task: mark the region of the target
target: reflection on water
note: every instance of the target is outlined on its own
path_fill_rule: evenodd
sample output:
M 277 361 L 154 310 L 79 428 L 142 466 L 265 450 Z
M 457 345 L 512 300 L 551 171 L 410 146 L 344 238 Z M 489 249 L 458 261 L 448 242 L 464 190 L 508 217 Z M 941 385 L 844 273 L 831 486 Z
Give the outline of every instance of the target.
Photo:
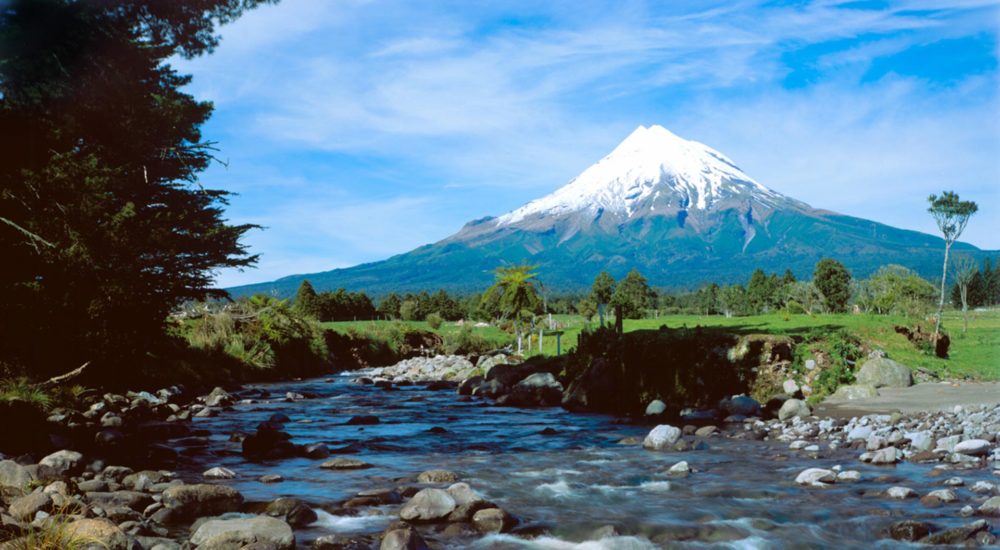
M 629 425 L 603 415 L 571 414 L 559 409 L 522 409 L 494 407 L 480 401 L 461 400 L 451 391 L 433 392 L 414 386 L 392 391 L 350 384 L 346 375 L 332 379 L 254 386 L 272 393 L 274 401 L 242 405 L 218 417 L 195 419 L 195 427 L 208 429 L 210 441 L 187 445 L 181 473 L 193 481 L 208 467 L 226 466 L 239 474 L 231 483 L 251 501 L 268 501 L 281 496 L 297 497 L 321 508 L 318 522 L 298 534 L 300 543 L 330 533 L 379 534 L 393 519 L 398 506 L 389 505 L 346 512 L 338 506 L 362 490 L 397 487 L 399 480 L 436 467 L 453 470 L 480 493 L 522 519 L 531 531 L 547 533 L 531 540 L 505 535 L 471 539 L 444 539 L 430 530 L 427 535 L 439 547 L 570 549 L 641 549 L 665 547 L 786 548 L 846 548 L 899 547 L 894 540 L 875 541 L 891 522 L 907 518 L 927 519 L 942 527 L 962 524 L 957 511 L 972 498 L 968 492 L 957 503 L 927 509 L 916 500 L 896 501 L 865 494 L 905 484 L 921 494 L 940 487 L 944 477 L 929 476 L 930 466 L 902 464 L 890 469 L 857 463 L 855 451 L 839 449 L 815 460 L 788 450 L 786 444 L 713 439 L 708 450 L 682 453 L 656 453 L 616 443 L 625 436 L 644 436 L 649 427 Z M 297 444 L 321 443 L 353 452 L 347 455 L 375 465 L 371 469 L 334 472 L 317 467 L 323 460 L 300 458 L 254 463 L 243 461 L 239 444 L 228 441 L 233 432 L 252 432 L 257 424 L 280 412 L 292 419 L 285 427 Z M 840 463 L 862 472 L 862 482 L 817 489 L 797 487 L 792 480 L 807 467 L 829 467 Z M 688 462 L 694 473 L 684 478 L 671 478 L 665 471 L 680 459 Z M 361 426 L 345 425 L 353 415 L 378 415 L 380 424 Z M 313 399 L 288 403 L 281 399 L 287 391 L 318 395 Z M 990 477 L 986 470 L 962 472 L 967 484 Z M 278 473 L 286 480 L 276 484 L 259 483 L 259 476 Z

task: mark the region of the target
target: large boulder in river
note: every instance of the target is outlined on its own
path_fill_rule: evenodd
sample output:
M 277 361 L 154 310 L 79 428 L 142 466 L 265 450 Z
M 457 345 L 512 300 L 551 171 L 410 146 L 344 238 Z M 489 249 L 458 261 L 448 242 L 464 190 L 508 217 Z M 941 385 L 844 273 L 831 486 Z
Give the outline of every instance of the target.
M 295 540 L 291 527 L 283 521 L 267 516 L 257 516 L 249 518 L 225 519 L 213 519 L 202 523 L 191 537 L 190 542 L 200 550 L 228 550 L 234 548 L 242 548 L 248 545 L 257 544 L 267 548 L 274 548 L 280 550 L 289 550 L 294 548 Z
M 237 491 L 229 486 L 208 484 L 195 484 L 191 485 L 182 485 L 170 487 L 162 493 L 162 502 L 169 512 L 167 519 L 174 522 L 189 520 L 199 517 L 220 515 L 224 513 L 238 511 L 243 501 L 243 496 Z
M 317 521 L 319 515 L 303 501 L 295 498 L 283 497 L 271 502 L 266 508 L 265 513 L 270 516 L 284 519 L 287 523 L 293 527 L 298 528 L 304 527 Z
M 681 437 L 682 431 L 678 428 L 668 425 L 660 425 L 653 428 L 643 441 L 643 447 L 647 449 L 660 451 L 663 450 L 670 450 Z
M 762 408 L 761 405 L 757 400 L 745 395 L 738 395 L 719 401 L 719 408 L 727 413 L 727 415 L 741 415 L 747 417 L 760 416 Z
M 809 407 L 804 401 L 796 399 L 789 399 L 783 403 L 778 413 L 779 420 L 784 421 L 797 417 L 802 418 L 807 418 L 811 415 L 811 411 Z
M 857 384 L 869 384 L 876 388 L 885 387 L 901 388 L 912 385 L 912 372 L 908 367 L 885 357 L 876 357 L 866 361 L 861 367 L 856 377 Z
M 400 518 L 405 521 L 416 522 L 430 522 L 444 520 L 454 511 L 457 505 L 456 500 L 447 492 L 440 489 L 429 488 L 421 490 L 412 497 L 400 510 Z
M 548 406 L 557 405 L 561 402 L 563 394 L 563 387 L 550 372 L 541 372 L 530 375 L 514 385 L 508 397 L 510 404 L 521 405 L 531 405 Z

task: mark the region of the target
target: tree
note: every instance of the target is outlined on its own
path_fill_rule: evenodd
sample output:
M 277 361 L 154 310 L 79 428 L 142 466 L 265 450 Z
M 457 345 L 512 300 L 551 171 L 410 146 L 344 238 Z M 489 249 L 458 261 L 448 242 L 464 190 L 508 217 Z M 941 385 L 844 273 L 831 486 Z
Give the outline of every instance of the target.
M 963 232 L 971 216 L 977 212 L 979 206 L 973 201 L 961 201 L 956 193 L 947 190 L 940 196 L 932 194 L 927 198 L 930 205 L 928 209 L 942 234 L 945 242 L 945 250 L 938 308 L 935 323 L 935 338 L 940 334 L 941 318 L 945 297 L 945 290 L 948 268 L 948 259 L 950 248 Z
M 905 267 L 897 265 L 888 265 L 882 267 L 865 282 L 866 294 L 857 296 L 859 303 L 866 311 L 873 311 L 878 314 L 903 314 L 915 316 L 924 314 L 936 295 L 936 291 L 933 285 L 913 271 Z
M 720 307 L 723 313 L 727 318 L 738 314 L 742 314 L 747 308 L 747 300 L 745 288 L 741 285 L 730 285 L 722 288 L 719 294 L 719 299 Z
M 826 310 L 833 313 L 838 313 L 846 311 L 846 307 L 850 298 L 851 276 L 849 271 L 839 262 L 833 259 L 827 258 L 819 261 L 816 265 L 813 278 L 813 283 L 823 296 Z
M 214 269 L 251 266 L 256 260 L 240 241 L 252 225 L 228 225 L 223 215 L 228 192 L 202 188 L 197 177 L 213 160 L 213 144 L 203 139 L 200 129 L 213 107 L 181 91 L 191 78 L 177 73 L 167 62 L 175 55 L 190 58 L 210 51 L 219 41 L 214 29 L 260 3 L 256 0 L 203 0 L 198 2 L 13 0 L 0 9 L 0 172 L 0 255 L 4 260 L 0 283 L 5 293 L 0 318 L 0 360 L 41 374 L 91 360 L 99 370 L 136 362 L 170 342 L 165 334 L 168 314 L 187 301 L 222 295 L 212 290 Z
M 418 301 L 411 299 L 405 299 L 400 306 L 400 318 L 407 321 L 413 321 L 419 319 Z
M 537 275 L 534 271 L 535 267 L 528 265 L 498 268 L 495 273 L 496 281 L 485 294 L 497 296 L 497 304 L 502 315 L 511 319 L 514 323 L 518 344 L 518 354 L 522 349 L 522 325 L 525 318 L 533 316 L 534 311 L 540 307 L 541 302 L 535 286 Z
M 656 295 L 649 286 L 645 277 L 637 269 L 632 269 L 617 286 L 609 303 L 616 308 L 616 326 L 618 318 L 625 319 L 638 319 L 643 317 L 645 310 L 655 302 Z
M 602 271 L 595 279 L 592 285 L 591 298 L 597 305 L 600 322 L 600 326 L 603 327 L 605 322 L 605 308 L 610 301 L 615 291 L 615 280 L 608 272 Z
M 392 292 L 380 301 L 377 312 L 386 319 L 398 319 L 400 316 L 400 309 L 402 302 L 398 294 Z
M 958 255 L 955 259 L 953 268 L 955 281 L 959 292 L 963 315 L 963 333 L 967 333 L 968 325 L 968 307 L 969 303 L 968 296 L 969 287 L 974 277 L 978 272 L 978 268 L 973 258 L 967 255 Z
M 320 318 L 322 311 L 322 305 L 320 300 L 311 283 L 307 280 L 303 280 L 297 291 L 294 303 L 294 307 L 296 311 L 303 315 L 318 319 Z
M 583 318 L 588 324 L 597 313 L 597 305 L 589 298 L 582 298 L 576 305 L 576 310 Z

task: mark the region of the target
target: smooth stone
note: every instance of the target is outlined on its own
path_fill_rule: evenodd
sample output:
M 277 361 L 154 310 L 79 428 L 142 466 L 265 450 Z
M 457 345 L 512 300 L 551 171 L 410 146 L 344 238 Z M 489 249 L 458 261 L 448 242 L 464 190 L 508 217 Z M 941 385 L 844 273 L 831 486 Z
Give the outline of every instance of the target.
M 686 475 L 690 473 L 690 469 L 689 465 L 687 461 L 680 461 L 669 468 L 667 472 L 670 475 L 680 476 L 681 475 Z
M 970 439 L 972 440 L 962 441 L 955 445 L 953 452 L 966 455 L 975 456 L 984 456 L 989 453 L 990 447 L 990 442 L 982 439 Z
M 931 530 L 930 526 L 927 523 L 913 520 L 905 520 L 897 522 L 890 526 L 888 532 L 890 537 L 895 540 L 911 542 L 915 542 L 929 535 Z
M 665 450 L 669 450 L 680 438 L 682 433 L 680 429 L 670 425 L 659 425 L 654 428 L 649 433 L 643 441 L 643 447 L 647 449 L 660 451 Z
M 856 376 L 857 384 L 868 384 L 877 388 L 884 387 L 902 388 L 911 386 L 913 382 L 912 377 L 912 371 L 906 366 L 885 357 L 877 357 L 868 360 L 861 366 Z
M 209 479 L 232 479 L 236 477 L 236 473 L 227 468 L 221 467 L 215 467 L 206 471 L 202 474 L 204 478 Z
M 796 477 L 795 482 L 801 485 L 816 486 L 825 486 L 835 482 L 837 478 L 837 474 L 833 471 L 819 468 L 810 468 L 803 471 Z
M 248 545 L 257 544 L 269 545 L 276 550 L 289 550 L 294 548 L 295 541 L 292 529 L 286 522 L 269 516 L 257 516 L 250 518 L 224 519 L 213 519 L 206 521 L 200 525 L 191 537 L 190 542 L 197 546 L 199 550 L 228 550 L 232 548 L 244 548 Z
M 162 502 L 166 508 L 170 510 L 168 518 L 179 520 L 187 520 L 199 517 L 220 515 L 224 513 L 237 511 L 243 501 L 243 496 L 233 488 L 224 485 L 202 484 L 176 485 L 165 490 L 162 495 Z
M 441 489 L 429 488 L 418 492 L 402 507 L 399 513 L 401 519 L 405 521 L 420 521 L 425 522 L 442 520 L 448 516 L 457 506 L 455 499 L 447 492 Z
M 389 530 L 383 537 L 378 550 L 430 550 L 426 543 L 414 528 L 407 527 Z
M 896 486 L 888 489 L 885 494 L 890 498 L 899 500 L 903 500 L 911 498 L 914 498 L 918 495 L 911 489 L 906 487 L 902 487 Z
M 66 525 L 65 532 L 70 535 L 86 540 L 97 541 L 101 550 L 132 550 L 134 547 L 129 536 L 110 520 L 102 518 L 92 518 L 90 519 L 78 519 Z
M 472 523 L 475 529 L 481 533 L 501 533 L 509 531 L 516 523 L 515 518 L 505 511 L 499 508 L 487 508 L 477 511 L 472 518 Z
M 645 416 L 657 416 L 662 414 L 666 411 L 667 407 L 663 401 L 656 399 L 648 404 L 645 410 Z
M 829 398 L 832 400 L 846 401 L 878 397 L 879 393 L 875 386 L 868 384 L 855 384 L 851 385 L 840 386 Z
M 796 417 L 801 418 L 807 418 L 811 415 L 811 411 L 807 404 L 804 401 L 796 399 L 789 399 L 784 402 L 779 410 L 778 415 L 779 420 L 786 421 Z

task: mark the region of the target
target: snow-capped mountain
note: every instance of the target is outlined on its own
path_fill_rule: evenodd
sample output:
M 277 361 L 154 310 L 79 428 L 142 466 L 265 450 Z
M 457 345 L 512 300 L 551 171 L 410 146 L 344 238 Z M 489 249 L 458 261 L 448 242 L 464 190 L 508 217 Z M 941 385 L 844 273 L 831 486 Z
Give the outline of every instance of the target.
M 658 206 L 669 208 L 707 210 L 720 201 L 738 195 L 750 193 L 763 202 L 770 203 L 781 196 L 748 176 L 726 156 L 699 142 L 685 140 L 659 125 L 648 127 L 640 126 L 605 157 L 558 190 L 498 218 L 498 225 L 510 225 L 535 216 L 555 216 L 582 211 L 616 213 L 631 217 L 642 207 L 654 212 Z
M 426 290 L 481 291 L 491 283 L 496 267 L 524 262 L 536 265 L 545 287 L 560 292 L 586 289 L 599 272 L 606 270 L 617 278 L 636 267 L 657 287 L 693 287 L 708 282 L 745 282 L 756 267 L 778 273 L 790 268 L 798 277 L 810 277 L 815 263 L 825 256 L 839 259 L 857 276 L 865 276 L 887 264 L 902 264 L 928 276 L 939 275 L 943 242 L 937 237 L 818 209 L 772 190 L 743 172 L 732 160 L 707 145 L 683 139 L 662 126 L 639 127 L 607 155 L 564 186 L 505 215 L 474 220 L 450 237 L 383 261 L 320 273 L 289 276 L 274 282 L 229 289 L 237 295 L 265 291 L 291 296 L 304 278 L 319 290 L 347 289 L 368 291 L 377 296 L 385 293 Z M 962 243 L 957 246 L 977 257 L 985 253 Z

